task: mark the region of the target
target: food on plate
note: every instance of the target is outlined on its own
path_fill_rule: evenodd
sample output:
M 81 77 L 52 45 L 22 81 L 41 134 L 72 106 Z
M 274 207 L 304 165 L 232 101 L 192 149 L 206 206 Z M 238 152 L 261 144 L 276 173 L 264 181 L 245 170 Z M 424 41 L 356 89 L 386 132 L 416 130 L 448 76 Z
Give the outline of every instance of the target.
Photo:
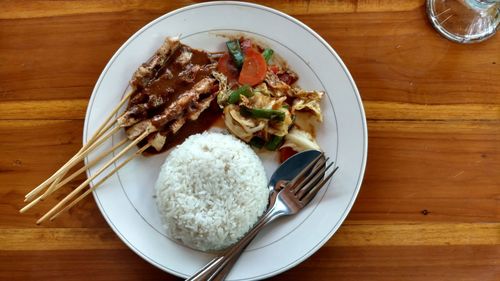
M 148 136 L 139 143 L 140 148 L 147 144 L 160 151 L 171 147 L 165 144 L 188 123 L 188 127 L 196 126 L 202 113 L 211 107 L 212 102 L 217 95 L 217 103 L 222 110 L 225 125 L 232 134 L 255 147 L 271 150 L 287 149 L 297 152 L 308 149 L 318 149 L 313 132 L 302 126 L 299 119 L 314 119 L 321 123 L 322 117 L 320 102 L 324 93 L 320 91 L 307 91 L 294 84 L 300 77 L 278 60 L 272 49 L 265 49 L 255 44 L 250 39 L 242 38 L 226 42 L 227 51 L 222 54 L 198 50 L 181 43 L 178 38 L 169 37 L 152 58 L 136 71 L 130 83 L 134 90 L 125 112 L 118 120 L 120 126 L 125 127 L 128 138 L 133 140 L 148 131 Z M 208 128 L 210 122 L 204 122 L 199 131 L 193 130 L 189 133 L 198 133 Z M 221 113 L 211 109 L 211 116 Z M 307 142 L 293 136 L 307 137 Z M 293 128 L 294 135 L 290 137 L 286 137 Z M 191 134 L 183 134 L 184 138 Z
M 220 250 L 234 243 L 244 235 L 256 222 L 267 206 L 269 193 L 264 168 L 259 158 L 250 147 L 233 136 L 209 132 L 201 134 L 192 135 L 183 143 L 171 151 L 162 167 L 155 186 L 157 203 L 161 216 L 169 237 L 180 240 L 187 246 L 204 251 Z
M 309 91 L 302 89 L 294 83 L 300 78 L 285 65 L 274 59 L 274 51 L 268 48 L 263 48 L 246 38 L 227 41 L 227 52 L 218 60 L 217 73 L 213 75 L 219 83 L 219 90 L 217 94 L 217 102 L 223 110 L 224 121 L 228 130 L 237 137 L 255 147 L 269 150 L 286 149 L 298 152 L 309 149 L 320 149 L 314 137 L 314 132 L 307 126 L 299 125 L 304 122 L 296 119 L 304 119 L 322 121 L 320 102 L 324 92 L 315 90 Z
M 75 156 L 49 178 L 26 195 L 27 205 L 20 210 L 25 212 L 46 198 L 113 152 L 113 157 L 100 166 L 96 173 L 83 182 L 39 219 L 37 223 L 56 218 L 60 214 L 69 209 L 89 194 L 110 176 L 131 160 L 145 152 L 152 153 L 165 151 L 192 135 L 206 131 L 222 115 L 227 131 L 254 147 L 274 151 L 279 149 L 281 162 L 298 151 L 320 148 L 315 139 L 314 126 L 305 125 L 307 120 L 323 121 L 320 102 L 324 93 L 320 91 L 309 91 L 299 88 L 295 82 L 300 78 L 277 58 L 273 50 L 259 46 L 246 37 L 226 42 L 227 52 L 212 53 L 193 48 L 180 42 L 179 37 L 167 37 L 162 45 L 149 60 L 141 65 L 133 74 L 128 92 Z M 98 155 L 79 170 L 67 176 L 69 170 L 124 127 L 127 137 Z M 115 115 L 126 102 L 128 107 L 117 119 Z M 126 153 L 137 145 L 139 150 L 125 159 Z M 85 191 L 89 184 L 102 175 L 102 179 Z M 108 168 L 121 158 L 125 158 L 109 172 Z M 131 142 L 125 146 L 127 139 Z
M 168 37 L 160 48 L 150 60 L 139 67 L 130 83 L 134 90 L 125 112 L 118 120 L 120 126 L 125 127 L 128 139 L 135 139 L 146 131 L 151 133 L 145 140 L 158 151 L 162 150 L 168 137 L 175 135 L 186 123 L 192 123 L 197 120 L 204 111 L 209 108 L 217 90 L 217 82 L 212 75 L 212 71 L 217 68 L 217 60 L 208 52 L 192 48 L 180 42 L 178 38 Z

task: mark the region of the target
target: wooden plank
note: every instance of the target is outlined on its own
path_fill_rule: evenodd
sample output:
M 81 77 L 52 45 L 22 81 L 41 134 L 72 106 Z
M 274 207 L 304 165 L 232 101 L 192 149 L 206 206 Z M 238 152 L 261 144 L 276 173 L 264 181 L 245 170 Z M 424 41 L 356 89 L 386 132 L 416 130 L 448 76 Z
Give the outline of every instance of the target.
M 92 250 L 113 250 L 128 249 L 126 245 L 118 238 L 110 228 L 24 228 L 20 229 L 14 228 L 0 229 L 0 249 L 12 251 L 43 251 L 66 250 L 81 250 L 85 249 Z
M 357 200 L 349 216 L 350 220 L 395 220 L 418 221 L 478 222 L 497 221 L 500 217 L 498 201 L 498 190 L 500 163 L 499 153 L 500 127 L 498 122 L 392 122 L 378 121 L 369 123 L 369 151 L 367 168 L 362 188 Z
M 500 244 L 500 223 L 444 223 L 396 224 L 385 222 L 381 224 L 351 224 L 348 220 L 324 247 L 398 246 L 428 246 L 471 245 L 489 245 L 494 246 Z M 0 249 L 7 251 L 41 251 L 70 250 L 115 250 L 126 249 L 126 247 L 110 228 L 9 228 L 0 230 Z M 444 237 L 443 233 L 448 233 Z
M 392 281 L 407 280 L 460 280 L 475 281 L 479 280 L 492 281 L 498 280 L 498 254 L 500 250 L 498 246 L 427 246 L 409 247 L 385 246 L 383 247 L 323 247 L 314 255 L 298 266 L 272 279 L 273 280 L 350 280 L 388 280 Z
M 490 104 L 424 104 L 404 103 L 388 102 L 366 101 L 363 103 L 368 121 L 369 120 L 447 120 L 452 121 L 485 120 L 500 121 L 500 105 Z
M 41 120 L 45 119 L 58 120 L 70 120 L 77 119 L 81 120 L 84 119 L 87 105 L 89 101 L 85 99 L 68 99 L 66 100 L 36 100 L 28 101 L 30 100 L 12 101 L 0 101 L 0 111 L 2 114 L 0 120 Z
M 155 0 L 157 1 L 111 1 L 107 2 L 97 1 L 59 1 L 55 2 L 47 1 L 34 1 L 19 3 L 15 1 L 6 1 L 4 8 L 0 13 L 0 19 L 20 19 L 61 16 L 65 16 L 98 13 L 109 13 L 124 12 L 135 10 L 161 12 L 165 13 L 178 8 L 192 4 L 198 3 L 198 1 L 175 1 L 177 2 Z M 392 12 L 413 10 L 422 7 L 422 2 L 417 0 L 405 1 L 396 1 L 392 0 L 378 1 L 291 1 L 286 2 L 275 0 L 260 3 L 290 14 L 319 14 L 340 13 L 371 12 L 392 11 Z
M 0 251 L 0 280 L 18 281 L 27 280 L 51 281 L 62 280 L 91 280 L 95 281 L 142 280 L 181 280 L 160 270 L 143 260 L 133 252 L 127 249 L 121 250 L 85 250 L 63 251 Z
M 0 192 L 0 227 L 33 227 L 35 221 L 45 212 L 66 194 L 70 189 L 75 187 L 85 180 L 84 174 L 71 181 L 68 186 L 46 200 L 25 214 L 19 214 L 19 210 L 25 204 L 23 200 L 25 195 L 53 173 L 76 153 L 81 145 L 82 121 L 19 120 L 17 121 L 0 121 L 0 137 L 1 141 L 0 150 L 0 181 L 2 185 Z M 54 222 L 41 227 L 78 227 L 85 226 L 90 227 L 97 226 L 103 227 L 107 226 L 93 200 L 89 198 L 70 211 L 71 216 L 65 215 Z
M 428 246 L 410 247 L 393 246 L 371 247 L 323 247 L 318 252 L 301 264 L 279 275 L 267 280 L 318 280 L 322 281 L 335 280 L 355 281 L 364 280 L 407 280 L 411 281 L 430 280 L 437 280 L 496 281 L 498 276 L 498 255 L 500 247 L 484 246 Z M 130 250 L 74 250 L 72 251 L 0 251 L 0 279 L 5 280 L 73 280 L 88 280 L 89 276 L 94 280 L 181 280 L 148 264 Z
M 330 247 L 377 246 L 436 246 L 459 245 L 500 245 L 500 223 L 430 223 L 408 224 L 400 224 L 384 222 L 377 224 L 350 224 L 348 220 L 331 239 L 327 242 L 326 246 Z

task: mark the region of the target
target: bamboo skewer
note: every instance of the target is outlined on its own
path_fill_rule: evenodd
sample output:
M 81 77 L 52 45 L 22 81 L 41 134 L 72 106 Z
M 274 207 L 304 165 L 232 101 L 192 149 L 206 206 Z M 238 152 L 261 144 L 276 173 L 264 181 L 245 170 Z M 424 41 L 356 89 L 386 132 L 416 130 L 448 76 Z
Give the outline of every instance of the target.
M 46 192 L 32 201 L 20 210 L 21 214 L 22 213 L 26 212 L 38 203 L 54 193 L 55 192 L 75 178 L 86 170 L 102 160 L 106 156 L 112 152 L 119 147 L 120 147 L 128 141 L 127 139 L 123 139 L 123 140 L 105 152 L 101 154 L 94 159 L 89 162 L 89 163 L 72 174 L 59 183 L 52 189 L 49 188 Z
M 151 132 L 148 129 L 144 132 L 127 146 L 115 156 L 105 164 L 93 175 L 76 188 L 41 218 L 35 223 L 39 224 L 45 221 L 45 220 L 53 215 L 57 212 L 59 208 L 65 204 L 75 196 L 79 192 L 85 187 L 94 179 L 98 176 L 125 153 L 142 140 L 148 136 Z
M 51 194 L 55 191 L 56 187 L 65 176 L 67 174 L 68 170 L 67 170 L 53 181 L 52 183 L 42 195 L 40 196 L 42 200 L 46 198 L 49 194 Z
M 122 99 L 119 103 L 112 111 L 105 120 L 100 126 L 94 133 L 93 135 L 86 144 L 82 146 L 80 150 L 62 167 L 55 173 L 41 184 L 28 193 L 25 197 L 26 198 L 25 202 L 30 200 L 44 188 L 55 180 L 59 177 L 54 177 L 54 175 L 58 173 L 67 163 L 74 161 L 79 157 L 82 152 L 88 151 L 88 148 L 99 138 L 106 132 L 116 123 L 116 119 L 110 123 L 110 122 L 113 117 L 118 111 L 125 103 L 130 97 L 133 94 L 134 90 L 132 89 L 127 92 L 127 93 Z M 64 176 L 64 174 L 60 173 L 58 175 Z
M 117 117 L 113 122 L 109 123 L 112 118 L 125 103 L 135 91 L 132 87 L 124 96 L 117 106 L 115 107 L 111 113 L 96 131 L 86 145 L 93 142 L 94 140 L 98 138 L 105 132 L 114 124 L 116 123 Z
M 65 164 L 55 173 L 40 185 L 30 192 L 25 198 L 25 202 L 31 201 L 38 193 L 68 170 L 83 159 L 90 152 L 101 144 L 119 130 L 121 129 L 118 125 L 105 135 L 94 142 L 85 150 L 81 153 L 77 155 Z
M 54 215 L 48 219 L 51 221 L 58 217 L 61 214 L 70 209 L 75 205 L 82 200 L 98 187 L 111 176 L 117 171 L 127 164 L 129 162 L 138 156 L 144 151 L 152 145 L 148 143 L 131 156 L 121 163 L 98 182 L 94 185 L 88 189 L 82 194 L 61 210 Z

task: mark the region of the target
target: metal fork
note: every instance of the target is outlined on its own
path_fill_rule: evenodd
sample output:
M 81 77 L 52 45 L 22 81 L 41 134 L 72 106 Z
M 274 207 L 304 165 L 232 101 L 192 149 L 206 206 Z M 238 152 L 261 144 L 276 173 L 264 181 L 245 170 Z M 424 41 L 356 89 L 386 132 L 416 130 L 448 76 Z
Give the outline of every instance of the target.
M 338 167 L 336 167 L 323 178 L 326 172 L 332 167 L 333 163 L 326 165 L 329 159 L 324 157 L 322 152 L 298 174 L 295 178 L 288 182 L 277 182 L 282 185 L 282 189 L 277 193 L 275 201 L 269 203 L 273 204 L 248 233 L 235 244 L 220 256 L 216 257 L 191 277 L 186 280 L 191 281 L 208 281 L 223 280 L 245 248 L 255 237 L 264 226 L 273 221 L 278 217 L 296 214 L 312 201 L 316 194 L 333 175 L 337 171 Z

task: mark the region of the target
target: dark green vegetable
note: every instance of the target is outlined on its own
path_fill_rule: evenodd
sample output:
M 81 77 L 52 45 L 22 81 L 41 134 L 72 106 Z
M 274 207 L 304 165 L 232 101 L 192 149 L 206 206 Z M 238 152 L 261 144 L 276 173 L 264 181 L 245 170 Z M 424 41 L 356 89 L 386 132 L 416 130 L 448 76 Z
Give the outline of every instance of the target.
M 239 41 L 237 40 L 226 41 L 226 45 L 228 49 L 229 53 L 233 60 L 235 64 L 238 68 L 241 68 L 243 64 L 244 58 L 243 52 L 242 52 Z
M 244 85 L 240 87 L 232 92 L 231 93 L 228 98 L 228 103 L 230 104 L 234 104 L 238 103 L 240 99 L 240 95 L 245 95 L 243 96 L 249 97 L 253 96 L 253 93 L 251 87 L 248 85 Z
M 265 142 L 262 138 L 258 137 L 253 137 L 250 141 L 250 143 L 249 144 L 260 149 L 261 148 L 264 146 Z
M 263 56 L 267 64 L 268 62 L 269 64 L 269 60 L 272 58 L 274 51 L 272 49 L 268 48 L 266 48 L 262 53 Z
M 281 143 L 283 139 L 283 136 L 279 136 L 273 135 L 273 136 L 270 141 L 266 143 L 265 148 L 271 151 L 272 151 L 276 150 Z
M 245 116 L 256 118 L 261 118 L 274 120 L 283 122 L 285 118 L 285 114 L 283 111 L 268 109 L 250 108 L 244 107 L 246 106 L 241 106 L 240 109 L 240 113 Z

